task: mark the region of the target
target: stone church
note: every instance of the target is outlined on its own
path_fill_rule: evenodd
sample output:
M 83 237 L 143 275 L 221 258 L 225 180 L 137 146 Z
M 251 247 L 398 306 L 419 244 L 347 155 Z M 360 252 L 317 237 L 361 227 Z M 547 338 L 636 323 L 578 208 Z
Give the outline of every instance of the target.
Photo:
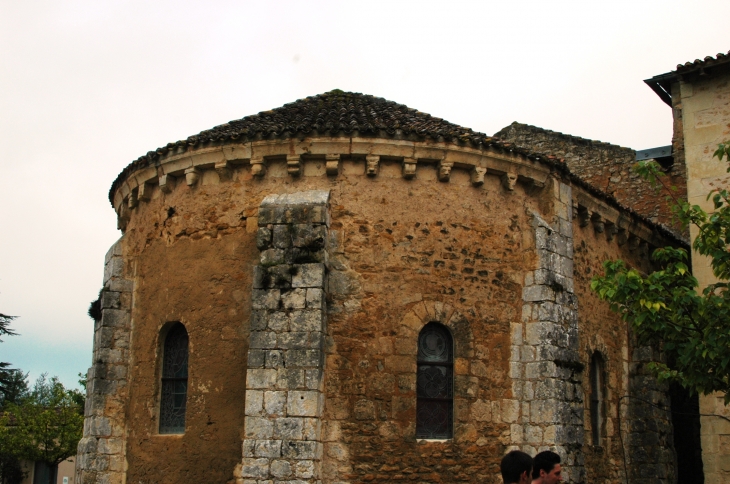
M 664 245 L 688 247 L 686 235 L 673 228 L 666 203 L 630 171 L 637 154 L 632 150 L 515 123 L 491 137 L 381 98 L 335 90 L 224 124 L 148 153 L 124 168 L 109 191 L 122 236 L 106 256 L 101 320 L 96 323 L 84 431 L 77 458 L 77 483 L 208 483 L 273 484 L 395 482 L 434 483 L 499 483 L 499 459 L 512 448 L 532 453 L 550 448 L 561 454 L 568 483 L 673 482 L 678 472 L 674 444 L 675 428 L 692 424 L 672 421 L 669 389 L 659 386 L 644 368 L 654 350 L 635 345 L 627 326 L 588 290 L 604 259 L 619 258 L 644 271 L 651 270 L 649 253 Z M 666 164 L 666 172 L 682 187 L 685 166 Z

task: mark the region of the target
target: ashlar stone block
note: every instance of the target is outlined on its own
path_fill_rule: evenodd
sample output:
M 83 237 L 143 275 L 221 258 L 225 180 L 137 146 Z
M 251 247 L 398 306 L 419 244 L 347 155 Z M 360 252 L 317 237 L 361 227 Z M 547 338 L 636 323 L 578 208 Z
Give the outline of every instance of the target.
M 291 416 L 299 416 L 314 417 L 320 415 L 320 393 L 316 391 L 291 391 L 288 396 L 287 403 L 287 413 Z
M 282 305 L 284 309 L 303 309 L 307 307 L 308 293 L 311 289 L 300 288 L 285 292 L 281 294 Z
M 291 319 L 290 328 L 292 332 L 315 332 L 322 331 L 323 327 L 323 312 L 320 310 L 297 310 L 292 312 Z
M 311 441 L 285 441 L 282 446 L 282 456 L 289 459 L 298 460 L 313 460 L 321 458 L 321 444 Z
M 273 426 L 273 434 L 275 438 L 286 440 L 302 440 L 303 436 L 304 423 L 304 419 L 287 417 L 288 418 L 279 418 L 274 421 Z
M 261 416 L 263 409 L 263 404 L 264 392 L 252 390 L 248 390 L 246 393 L 245 402 L 245 415 L 250 416 Z
M 261 479 L 268 477 L 269 471 L 269 459 L 263 458 L 243 458 L 241 473 L 241 477 L 251 477 Z
M 256 457 L 277 458 L 281 456 L 281 452 L 282 440 L 257 440 L 255 446 L 254 452 Z
M 245 419 L 245 429 L 244 434 L 246 439 L 267 440 L 272 439 L 274 432 L 274 422 L 267 418 L 261 417 L 247 416 Z
M 297 288 L 320 288 L 324 286 L 325 268 L 324 264 L 320 263 L 314 263 L 310 264 L 301 264 L 295 265 L 295 272 L 292 277 L 292 287 Z
M 287 392 L 283 391 L 265 391 L 263 398 L 263 407 L 268 415 L 284 415 L 284 412 L 286 405 Z

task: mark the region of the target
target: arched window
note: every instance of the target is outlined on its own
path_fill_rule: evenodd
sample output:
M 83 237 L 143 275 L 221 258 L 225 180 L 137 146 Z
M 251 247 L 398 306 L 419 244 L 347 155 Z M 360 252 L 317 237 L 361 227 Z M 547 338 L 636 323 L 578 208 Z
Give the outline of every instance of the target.
M 419 335 L 418 344 L 417 377 L 417 401 L 416 434 L 417 438 L 445 439 L 453 438 L 453 346 L 451 336 L 447 328 L 438 323 L 432 322 L 424 327 Z
M 160 422 L 159 433 L 166 434 L 185 433 L 185 421 L 188 375 L 188 335 L 184 326 L 180 323 L 175 323 L 170 329 L 165 339 L 163 350 L 163 361 L 160 408 Z
M 590 371 L 590 385 L 591 389 L 590 402 L 590 414 L 591 422 L 592 442 L 594 446 L 600 446 L 602 442 L 603 429 L 605 420 L 604 410 L 605 400 L 605 385 L 604 364 L 603 359 L 598 352 L 594 352 L 591 358 Z

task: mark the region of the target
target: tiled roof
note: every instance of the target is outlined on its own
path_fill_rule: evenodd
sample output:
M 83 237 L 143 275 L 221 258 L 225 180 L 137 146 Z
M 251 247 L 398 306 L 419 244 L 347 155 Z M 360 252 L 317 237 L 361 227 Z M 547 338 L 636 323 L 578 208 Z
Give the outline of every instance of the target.
M 683 73 L 696 70 L 697 69 L 705 68 L 714 66 L 718 64 L 723 64 L 730 60 L 730 50 L 727 54 L 719 53 L 715 57 L 707 56 L 702 60 L 697 59 L 692 62 L 687 62 L 683 64 L 678 64 L 676 70 L 677 73 Z
M 111 202 L 115 191 L 132 172 L 154 164 L 169 153 L 175 153 L 199 147 L 266 139 L 285 139 L 297 136 L 358 136 L 391 139 L 428 140 L 514 152 L 553 167 L 596 196 L 651 225 L 655 224 L 616 200 L 613 196 L 599 189 L 572 173 L 561 157 L 549 152 L 543 152 L 494 137 L 457 125 L 397 103 L 369 95 L 335 90 L 326 93 L 301 99 L 272 110 L 265 111 L 223 124 L 149 152 L 131 163 L 118 175 L 109 192 Z M 665 233 L 670 236 L 675 237 L 670 231 Z

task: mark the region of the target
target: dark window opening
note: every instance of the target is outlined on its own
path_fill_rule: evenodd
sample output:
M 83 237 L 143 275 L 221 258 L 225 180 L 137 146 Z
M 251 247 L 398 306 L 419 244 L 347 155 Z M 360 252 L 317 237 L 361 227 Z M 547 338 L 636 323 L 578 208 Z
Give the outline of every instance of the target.
M 702 455 L 699 399 L 697 394 L 690 394 L 688 390 L 675 383 L 670 386 L 669 392 L 671 404 L 672 420 L 674 431 L 674 442 L 677 458 L 677 482 L 684 484 L 704 484 L 704 477 Z
M 605 423 L 605 386 L 604 363 L 600 354 L 596 352 L 591 358 L 590 373 L 590 385 L 591 389 L 590 402 L 590 412 L 591 424 L 592 444 L 599 447 L 602 443 L 603 430 Z
M 451 336 L 448 330 L 441 324 L 432 322 L 426 325 L 419 334 L 418 343 L 417 376 L 417 411 L 416 434 L 417 438 L 435 439 L 448 439 L 453 437 L 453 345 Z
M 166 336 L 163 351 L 163 361 L 160 412 L 160 422 L 159 433 L 166 434 L 184 433 L 185 429 L 186 399 L 187 395 L 188 375 L 188 335 L 184 326 L 179 323 L 175 323 Z

